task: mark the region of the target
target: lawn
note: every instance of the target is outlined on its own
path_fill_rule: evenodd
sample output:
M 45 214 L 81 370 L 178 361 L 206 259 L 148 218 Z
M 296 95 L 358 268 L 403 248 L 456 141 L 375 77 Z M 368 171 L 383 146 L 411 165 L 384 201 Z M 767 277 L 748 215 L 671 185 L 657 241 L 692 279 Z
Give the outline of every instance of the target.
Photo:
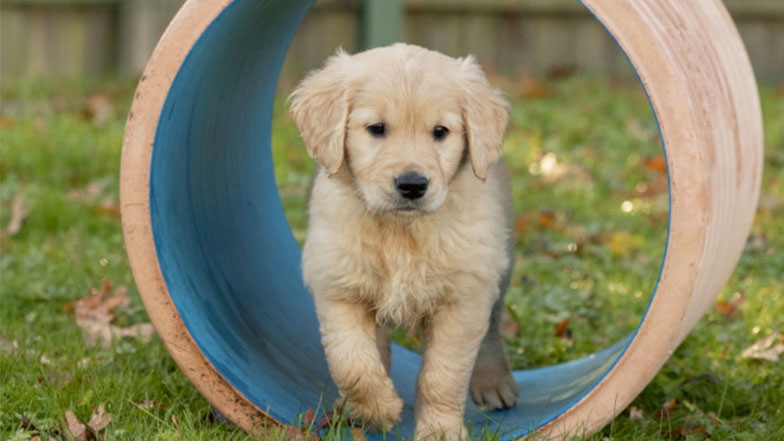
M 88 346 L 74 318 L 75 302 L 107 283 L 127 287 L 129 303 L 116 308 L 112 324 L 122 327 L 149 322 L 129 270 L 118 214 L 118 168 L 125 116 L 135 84 L 135 80 L 83 81 L 59 82 L 24 81 L 2 84 L 0 126 L 0 325 L 0 439 L 28 440 L 33 432 L 63 432 L 68 426 L 66 412 L 86 423 L 102 402 L 112 421 L 96 433 L 108 439 L 136 440 L 251 439 L 246 433 L 216 421 L 211 408 L 179 370 L 156 336 L 148 342 L 133 338 L 118 339 L 107 345 Z M 668 211 L 666 174 L 658 132 L 651 110 L 639 86 L 577 77 L 519 83 L 497 79 L 510 93 L 512 109 L 504 156 L 513 177 L 518 253 L 503 331 L 512 364 L 518 369 L 547 365 L 578 358 L 611 344 L 635 329 L 654 289 L 664 249 Z M 784 439 L 784 372 L 781 362 L 752 359 L 742 355 L 757 340 L 784 331 L 784 101 L 784 89 L 761 88 L 766 127 L 766 151 L 761 204 L 746 251 L 715 306 L 697 326 L 640 396 L 610 425 L 589 439 Z M 306 191 L 312 167 L 282 99 L 275 102 L 273 150 L 281 196 L 296 239 L 304 239 Z M 418 336 L 395 333 L 396 341 L 417 350 Z M 341 431 L 329 431 L 328 439 L 339 439 Z

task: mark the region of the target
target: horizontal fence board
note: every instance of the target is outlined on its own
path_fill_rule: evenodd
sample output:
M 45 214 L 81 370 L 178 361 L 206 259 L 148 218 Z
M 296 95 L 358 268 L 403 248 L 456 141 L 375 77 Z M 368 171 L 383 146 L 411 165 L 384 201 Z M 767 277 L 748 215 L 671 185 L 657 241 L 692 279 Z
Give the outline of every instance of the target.
M 501 74 L 545 74 L 550 71 L 575 69 L 582 73 L 633 79 L 634 74 L 626 59 L 613 40 L 577 0 L 400 0 L 405 9 L 403 40 L 457 56 L 472 54 L 489 70 Z M 136 74 L 140 72 L 167 24 L 183 0 L 4 0 L 0 5 L 0 73 L 3 77 L 100 75 L 110 73 Z M 307 72 L 318 66 L 339 47 L 355 53 L 361 46 L 362 0 L 318 0 L 295 37 L 281 75 L 281 84 L 293 84 Z M 746 44 L 758 77 L 762 82 L 781 83 L 784 79 L 784 0 L 724 0 Z

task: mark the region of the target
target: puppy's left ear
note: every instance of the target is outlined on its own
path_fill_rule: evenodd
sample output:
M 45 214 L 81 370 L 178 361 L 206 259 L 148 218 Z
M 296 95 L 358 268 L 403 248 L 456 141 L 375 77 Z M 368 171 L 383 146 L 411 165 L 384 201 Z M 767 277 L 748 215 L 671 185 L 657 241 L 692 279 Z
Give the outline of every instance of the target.
M 351 56 L 339 49 L 336 54 L 328 59 L 324 67 L 309 74 L 298 86 L 289 98 L 291 102 L 291 113 L 302 136 L 309 154 L 322 165 L 330 176 L 338 172 L 343 162 L 346 130 L 349 108 L 347 83 L 351 68 Z
M 500 159 L 503 149 L 503 140 L 508 118 L 509 105 L 498 90 L 491 87 L 481 68 L 471 55 L 460 60 L 465 98 L 463 112 L 463 117 L 472 168 L 475 175 L 482 180 L 485 180 L 490 166 Z

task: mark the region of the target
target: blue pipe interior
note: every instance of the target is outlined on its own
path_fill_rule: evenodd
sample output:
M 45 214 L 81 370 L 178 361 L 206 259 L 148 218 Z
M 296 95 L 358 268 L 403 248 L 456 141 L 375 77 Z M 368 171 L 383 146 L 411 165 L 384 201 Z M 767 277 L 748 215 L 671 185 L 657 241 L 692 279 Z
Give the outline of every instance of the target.
M 261 409 L 283 423 L 295 423 L 304 411 L 326 406 L 337 396 L 324 359 L 314 307 L 300 275 L 300 250 L 286 221 L 275 183 L 270 145 L 273 104 L 279 72 L 293 35 L 312 4 L 312 0 L 235 0 L 211 23 L 185 59 L 171 87 L 161 113 L 152 156 L 150 187 L 151 218 L 156 250 L 167 288 L 184 322 L 200 349 L 229 383 Z M 503 439 L 517 438 L 560 415 L 588 393 L 616 362 L 632 337 L 627 338 L 608 348 L 584 358 L 559 365 L 515 372 L 522 393 L 515 409 L 485 413 L 468 401 L 467 422 L 475 433 L 485 428 L 500 433 Z M 391 376 L 405 404 L 403 419 L 394 432 L 405 437 L 413 434 L 414 389 L 421 356 L 397 346 L 393 348 Z M 368 437 L 380 439 L 381 435 L 369 433 Z

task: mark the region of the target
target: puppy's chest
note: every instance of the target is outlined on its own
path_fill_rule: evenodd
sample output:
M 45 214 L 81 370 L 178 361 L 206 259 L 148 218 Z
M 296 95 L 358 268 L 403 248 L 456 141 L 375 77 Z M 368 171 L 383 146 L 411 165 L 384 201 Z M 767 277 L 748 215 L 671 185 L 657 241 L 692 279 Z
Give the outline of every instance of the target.
M 418 237 L 402 232 L 388 231 L 383 234 L 360 234 L 358 245 L 348 257 L 355 260 L 357 266 L 362 268 L 363 276 L 357 279 L 359 283 L 357 292 L 363 302 L 367 303 L 376 311 L 378 321 L 398 326 L 413 327 L 441 303 L 447 301 L 454 292 L 451 276 L 458 266 L 456 260 L 459 256 L 451 255 L 441 246 L 437 237 Z

